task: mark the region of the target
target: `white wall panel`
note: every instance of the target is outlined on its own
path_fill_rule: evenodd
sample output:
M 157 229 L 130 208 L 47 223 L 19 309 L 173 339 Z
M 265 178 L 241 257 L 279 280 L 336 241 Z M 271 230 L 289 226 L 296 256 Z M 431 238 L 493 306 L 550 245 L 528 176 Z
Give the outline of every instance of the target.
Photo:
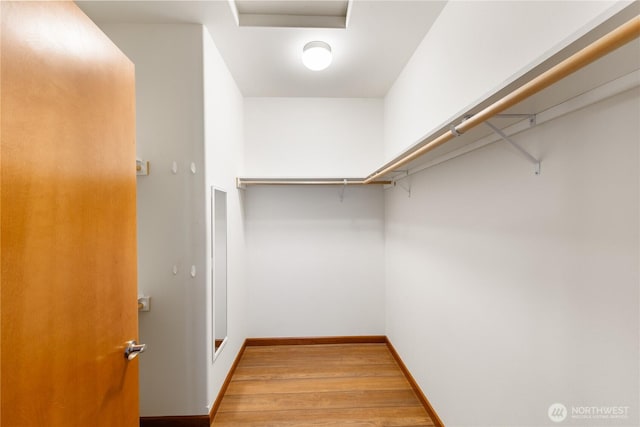
M 301 98 L 245 98 L 246 176 L 255 177 L 364 177 L 383 161 L 383 103 L 381 99 Z
M 638 88 L 513 137 L 542 160 L 542 176 L 534 176 L 531 166 L 506 143 L 496 143 L 413 176 L 411 198 L 398 188 L 386 192 L 386 325 L 388 335 L 447 426 L 552 425 L 546 413 L 552 403 L 561 402 L 571 411 L 572 406 L 629 406 L 628 418 L 611 423 L 638 425 L 639 332 L 639 188 L 640 95 Z M 601 420 L 567 420 L 574 425 L 601 425 Z
M 384 207 L 383 190 L 379 187 L 347 188 L 341 203 L 339 187 L 252 187 L 247 192 L 247 236 L 249 259 L 248 282 L 248 321 L 249 337 L 294 336 L 329 336 L 382 334 L 384 330 Z

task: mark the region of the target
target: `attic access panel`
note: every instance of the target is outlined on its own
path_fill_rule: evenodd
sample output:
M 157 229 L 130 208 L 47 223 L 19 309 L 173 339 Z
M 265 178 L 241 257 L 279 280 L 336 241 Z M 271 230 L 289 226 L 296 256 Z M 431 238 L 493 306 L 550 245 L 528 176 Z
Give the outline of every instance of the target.
M 350 0 L 299 1 L 273 0 L 231 0 L 237 11 L 238 25 L 242 27 L 280 27 L 303 28 L 346 28 L 347 24 L 350 5 Z

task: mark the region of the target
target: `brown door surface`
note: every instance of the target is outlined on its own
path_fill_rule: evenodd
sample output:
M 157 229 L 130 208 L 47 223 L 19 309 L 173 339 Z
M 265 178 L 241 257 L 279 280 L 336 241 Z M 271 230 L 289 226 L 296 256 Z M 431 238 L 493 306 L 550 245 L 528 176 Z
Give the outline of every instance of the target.
M 125 342 L 137 338 L 135 185 L 135 101 L 133 65 L 72 2 L 1 2 L 1 143 L 0 148 L 1 250 L 1 423 L 3 427 L 137 426 L 138 422 L 138 360 L 127 362 L 123 354 Z

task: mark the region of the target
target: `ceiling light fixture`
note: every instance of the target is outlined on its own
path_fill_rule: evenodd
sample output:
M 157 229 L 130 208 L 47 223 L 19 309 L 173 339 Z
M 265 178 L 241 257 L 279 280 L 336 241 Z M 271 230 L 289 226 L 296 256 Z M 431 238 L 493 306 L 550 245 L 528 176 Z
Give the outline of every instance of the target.
M 304 46 L 302 56 L 302 61 L 305 66 L 311 70 L 318 71 L 325 69 L 332 63 L 332 54 L 330 45 L 322 41 L 311 41 Z

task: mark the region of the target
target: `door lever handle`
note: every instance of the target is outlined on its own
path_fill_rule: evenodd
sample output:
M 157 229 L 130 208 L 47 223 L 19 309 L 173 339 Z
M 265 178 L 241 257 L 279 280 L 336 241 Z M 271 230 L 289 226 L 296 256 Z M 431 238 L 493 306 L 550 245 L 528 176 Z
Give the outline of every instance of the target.
M 136 358 L 140 353 L 144 352 L 146 348 L 146 344 L 138 344 L 134 339 L 130 341 L 126 342 L 126 347 L 124 353 L 125 358 L 130 361 Z

